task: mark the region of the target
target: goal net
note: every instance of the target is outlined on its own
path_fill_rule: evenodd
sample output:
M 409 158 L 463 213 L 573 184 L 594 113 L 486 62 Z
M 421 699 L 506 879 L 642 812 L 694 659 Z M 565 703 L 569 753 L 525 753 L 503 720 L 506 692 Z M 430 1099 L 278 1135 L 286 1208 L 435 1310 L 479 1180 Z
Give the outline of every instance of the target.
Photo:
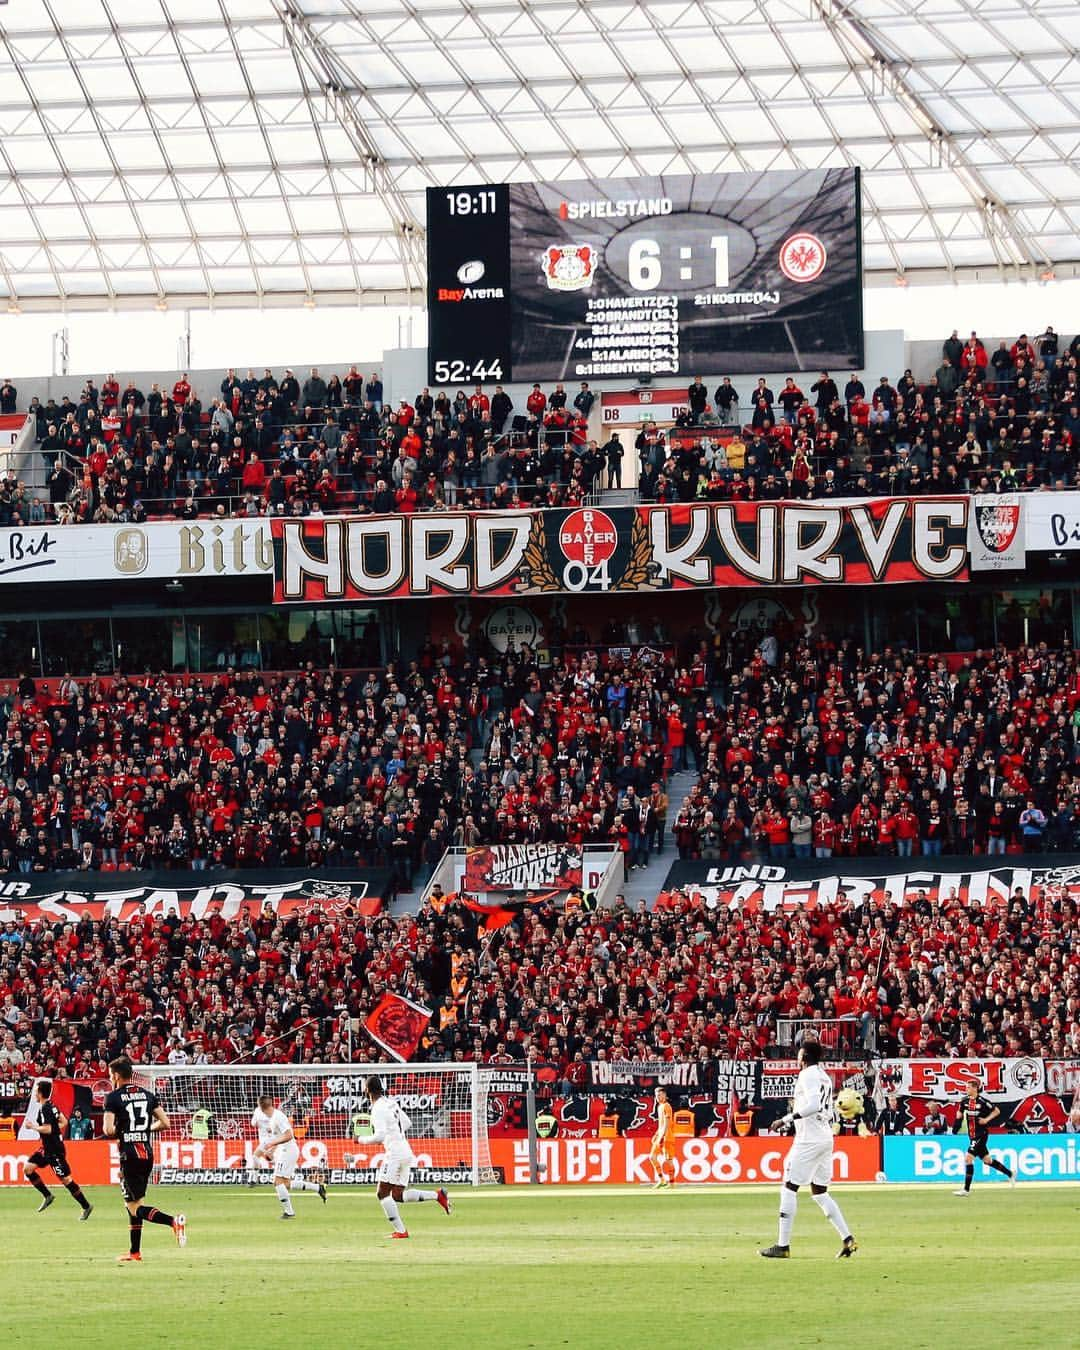
M 300 1165 L 306 1175 L 335 1184 L 373 1183 L 383 1148 L 371 1142 L 370 1104 L 363 1085 L 368 1075 L 376 1074 L 412 1120 L 408 1138 L 418 1161 L 413 1175 L 418 1182 L 477 1185 L 497 1179 L 491 1163 L 488 1133 L 488 1099 L 494 1071 L 475 1064 L 427 1065 L 341 1065 L 221 1066 L 138 1066 L 135 1080 L 156 1093 L 171 1122 L 157 1137 L 155 1178 L 162 1184 L 255 1184 L 271 1181 L 270 1164 L 251 1158 L 258 1138 L 250 1120 L 261 1096 L 269 1096 L 290 1120 L 300 1148 Z

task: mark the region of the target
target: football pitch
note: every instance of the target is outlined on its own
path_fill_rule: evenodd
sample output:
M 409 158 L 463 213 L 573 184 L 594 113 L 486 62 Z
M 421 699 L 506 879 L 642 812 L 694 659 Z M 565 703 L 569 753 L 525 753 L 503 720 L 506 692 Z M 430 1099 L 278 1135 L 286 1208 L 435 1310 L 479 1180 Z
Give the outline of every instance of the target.
M 63 1189 L 47 1214 L 35 1214 L 38 1197 L 28 1188 L 0 1190 L 0 1324 L 11 1347 L 183 1346 L 216 1347 L 469 1347 L 600 1348 L 868 1346 L 886 1348 L 1080 1345 L 1080 1187 L 977 1187 L 969 1199 L 953 1198 L 950 1188 L 836 1187 L 836 1195 L 861 1245 L 852 1261 L 835 1260 L 839 1241 L 805 1191 L 801 1195 L 790 1261 L 762 1261 L 756 1250 L 775 1241 L 777 1188 L 688 1188 L 659 1193 L 621 1188 L 457 1191 L 449 1219 L 436 1204 L 402 1206 L 412 1240 L 394 1243 L 372 1192 L 332 1192 L 325 1208 L 313 1194 L 295 1196 L 296 1221 L 282 1223 L 272 1191 L 155 1188 L 150 1202 L 188 1217 L 189 1245 L 180 1251 L 167 1228 L 145 1225 L 141 1266 L 114 1264 L 127 1244 L 126 1218 L 116 1189 L 88 1188 L 96 1212 L 85 1225 Z

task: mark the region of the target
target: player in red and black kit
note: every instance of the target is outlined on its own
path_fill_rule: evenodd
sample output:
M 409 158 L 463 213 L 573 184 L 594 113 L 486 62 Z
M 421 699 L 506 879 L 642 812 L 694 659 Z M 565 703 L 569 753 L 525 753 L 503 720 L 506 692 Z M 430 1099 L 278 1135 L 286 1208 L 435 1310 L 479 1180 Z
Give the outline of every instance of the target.
M 109 1074 L 113 1088 L 104 1101 L 104 1135 L 118 1140 L 122 1194 L 129 1214 L 130 1252 L 118 1258 L 119 1262 L 140 1262 L 143 1221 L 171 1227 L 179 1246 L 186 1246 L 186 1223 L 184 1214 L 173 1216 L 143 1203 L 154 1164 L 153 1135 L 168 1127 L 169 1118 L 153 1092 L 132 1082 L 133 1065 L 125 1055 L 109 1063 Z
M 49 1168 L 81 1208 L 80 1221 L 88 1220 L 93 1208 L 76 1181 L 72 1178 L 63 1135 L 68 1123 L 67 1119 L 52 1101 L 52 1084 L 48 1081 L 39 1081 L 35 1087 L 35 1098 L 38 1104 L 37 1121 L 24 1120 L 24 1128 L 39 1134 L 42 1145 L 27 1158 L 24 1170 L 25 1179 L 44 1197 L 36 1212 L 42 1213 L 54 1203 L 55 1197 L 38 1173 L 38 1168 Z
M 958 1113 L 953 1133 L 958 1133 L 966 1128 L 969 1136 L 969 1144 L 965 1156 L 965 1178 L 964 1187 L 953 1192 L 958 1196 L 969 1196 L 973 1180 L 975 1158 L 981 1159 L 985 1166 L 1001 1173 L 1013 1181 L 1013 1174 L 1008 1167 L 989 1154 L 988 1143 L 989 1126 L 1000 1117 L 1000 1111 L 996 1106 L 981 1095 L 977 1083 L 970 1082 L 967 1089 L 967 1096 Z

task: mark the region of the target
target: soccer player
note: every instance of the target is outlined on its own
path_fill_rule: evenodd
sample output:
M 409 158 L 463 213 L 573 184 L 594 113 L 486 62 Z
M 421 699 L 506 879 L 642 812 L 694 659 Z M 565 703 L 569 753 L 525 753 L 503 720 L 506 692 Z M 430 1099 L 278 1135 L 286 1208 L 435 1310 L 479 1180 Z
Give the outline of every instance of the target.
M 822 1049 L 819 1043 L 805 1040 L 798 1055 L 800 1071 L 797 1077 L 793 1110 L 781 1119 L 781 1124 L 795 1123 L 795 1139 L 787 1154 L 781 1193 L 778 1242 L 760 1253 L 765 1258 L 786 1258 L 790 1256 L 790 1239 L 797 1208 L 797 1193 L 802 1185 L 810 1184 L 814 1200 L 843 1240 L 837 1258 L 850 1258 L 858 1248 L 837 1202 L 827 1192 L 831 1178 L 833 1142 L 833 1096 L 831 1080 L 820 1066 Z
M 969 1142 L 965 1157 L 965 1179 L 963 1188 L 954 1191 L 955 1196 L 969 1196 L 973 1181 L 975 1158 L 981 1159 L 985 1166 L 1003 1174 L 1015 1185 L 1015 1180 L 1012 1171 L 989 1153 L 988 1144 L 989 1125 L 1001 1116 L 999 1109 L 980 1094 L 978 1082 L 970 1082 L 967 1087 L 967 1096 L 958 1113 L 953 1133 L 958 1133 L 966 1127 L 969 1137 Z
M 113 1090 L 105 1097 L 103 1131 L 106 1137 L 118 1140 L 122 1196 L 129 1214 L 129 1253 L 118 1258 L 118 1262 L 140 1262 L 143 1221 L 170 1227 L 180 1248 L 186 1245 L 186 1220 L 184 1214 L 168 1215 L 154 1207 L 143 1204 L 154 1165 L 153 1135 L 169 1127 L 169 1118 L 153 1092 L 132 1082 L 133 1066 L 128 1056 L 119 1056 L 109 1063 L 109 1075 Z
M 655 1177 L 653 1188 L 658 1189 L 669 1186 L 673 1182 L 668 1179 L 666 1171 L 667 1164 L 672 1161 L 671 1146 L 673 1110 L 665 1087 L 659 1086 L 654 1089 L 654 1095 L 657 1105 L 657 1128 L 652 1140 L 650 1152 L 650 1161 Z
M 385 1093 L 381 1079 L 373 1074 L 367 1078 L 365 1086 L 371 1105 L 372 1134 L 366 1142 L 383 1145 L 384 1157 L 377 1174 L 377 1198 L 392 1228 L 390 1239 L 406 1239 L 410 1236 L 397 1208 L 402 1203 L 436 1201 L 448 1216 L 453 1207 L 445 1189 L 423 1190 L 409 1187 L 410 1173 L 416 1160 L 407 1138 L 407 1132 L 411 1125 L 410 1119 L 397 1102 Z
M 54 1203 L 55 1197 L 38 1173 L 38 1168 L 50 1168 L 82 1210 L 80 1221 L 88 1220 L 93 1208 L 78 1184 L 71 1176 L 63 1135 L 69 1121 L 52 1101 L 52 1084 L 48 1081 L 39 1081 L 35 1087 L 35 1098 L 39 1107 L 37 1121 L 24 1120 L 25 1128 L 39 1135 L 42 1146 L 33 1152 L 27 1160 L 24 1171 L 25 1178 L 43 1197 L 37 1212 L 42 1213 Z
M 292 1206 L 291 1190 L 316 1192 L 325 1205 L 327 1197 L 325 1185 L 313 1183 L 295 1175 L 299 1160 L 299 1148 L 290 1121 L 283 1111 L 275 1107 L 272 1096 L 264 1095 L 259 1098 L 258 1106 L 250 1121 L 258 1132 L 259 1143 L 253 1154 L 254 1159 L 272 1159 L 275 1189 L 282 1206 L 281 1219 L 292 1219 L 296 1217 Z

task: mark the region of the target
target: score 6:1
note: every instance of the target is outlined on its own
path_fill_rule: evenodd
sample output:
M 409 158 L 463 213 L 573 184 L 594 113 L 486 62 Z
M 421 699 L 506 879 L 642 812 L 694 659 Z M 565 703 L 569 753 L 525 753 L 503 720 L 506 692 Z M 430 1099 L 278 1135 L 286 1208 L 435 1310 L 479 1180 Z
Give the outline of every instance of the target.
M 659 243 L 652 239 L 639 239 L 632 244 L 627 252 L 628 280 L 634 289 L 640 291 L 653 291 L 662 283 L 662 267 L 660 259 L 661 248 Z M 728 236 L 714 236 L 709 240 L 714 256 L 714 276 L 712 284 L 719 289 L 725 289 L 730 285 Z

